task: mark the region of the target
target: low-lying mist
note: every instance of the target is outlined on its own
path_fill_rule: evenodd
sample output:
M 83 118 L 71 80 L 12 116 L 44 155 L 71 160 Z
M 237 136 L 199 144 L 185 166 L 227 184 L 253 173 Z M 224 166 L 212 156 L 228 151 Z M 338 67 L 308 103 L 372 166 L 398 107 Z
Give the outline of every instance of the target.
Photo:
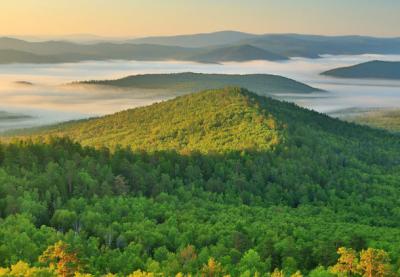
M 296 58 L 288 61 L 278 62 L 257 61 L 241 63 L 205 64 L 190 62 L 155 62 L 121 61 L 89 62 L 62 64 L 22 64 L 0 65 L 0 110 L 28 116 L 17 120 L 0 119 L 0 131 L 7 129 L 22 128 L 102 115 L 116 112 L 122 110 L 150 104 L 175 97 L 178 93 L 165 90 L 131 89 L 116 89 L 102 87 L 72 86 L 66 84 L 74 81 L 110 79 L 114 79 L 136 74 L 189 72 L 235 74 L 244 74 L 261 73 L 281 75 L 327 91 L 329 93 L 317 93 L 309 95 L 290 94 L 280 95 L 279 98 L 295 102 L 300 105 L 322 112 L 331 113 L 335 116 L 341 116 L 340 110 L 346 111 L 350 108 L 364 109 L 373 108 L 400 108 L 400 81 L 372 80 L 361 80 L 337 79 L 325 76 L 320 76 L 319 73 L 333 68 L 351 65 L 375 59 L 384 60 L 400 60 L 400 56 L 364 55 L 357 56 L 325 56 L 319 59 Z

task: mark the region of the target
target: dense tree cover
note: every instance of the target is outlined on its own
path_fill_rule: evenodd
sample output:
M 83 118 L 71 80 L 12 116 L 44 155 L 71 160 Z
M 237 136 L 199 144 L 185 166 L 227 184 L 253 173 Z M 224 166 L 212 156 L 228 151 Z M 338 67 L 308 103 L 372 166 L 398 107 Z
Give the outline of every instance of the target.
M 258 272 L 261 276 L 273 271 L 273 276 L 296 274 L 298 270 L 310 276 L 331 276 L 325 269 L 336 264 L 338 247 L 346 247 L 359 251 L 371 247 L 387 251 L 386 263 L 390 259 L 393 271 L 398 273 L 400 253 L 400 175 L 399 167 L 400 141 L 395 135 L 344 122 L 282 102 L 257 96 L 244 90 L 228 89 L 220 91 L 210 91 L 98 119 L 61 126 L 50 134 L 70 134 L 73 139 L 98 147 L 85 146 L 66 138 L 45 138 L 0 144 L 0 260 L 2 267 L 8 267 L 22 260 L 38 268 L 42 267 L 37 258 L 50 246 L 61 240 L 75 249 L 84 267 L 83 271 L 92 274 L 118 273 L 127 275 L 137 270 L 160 273 L 170 276 L 177 274 L 196 274 L 205 270 L 212 257 L 211 266 L 234 276 L 251 276 Z M 98 141 L 109 142 L 112 150 L 99 146 Z M 115 147 L 117 141 L 131 148 Z M 131 141 L 123 141 L 123 132 Z M 118 134 L 113 142 L 112 133 Z
M 374 60 L 351 66 L 347 67 L 341 67 L 326 71 L 320 74 L 336 77 L 345 78 L 359 78 L 382 79 L 387 79 L 400 80 L 400 62 L 390 61 L 384 61 Z
M 146 107 L 121 112 L 101 118 L 58 125 L 54 129 L 44 130 L 45 134 L 58 135 L 67 135 L 79 141 L 84 145 L 103 146 L 114 148 L 118 145 L 129 146 L 134 150 L 156 151 L 161 150 L 186 151 L 199 151 L 203 153 L 218 153 L 230 151 L 247 150 L 262 151 L 270 148 L 278 143 L 279 139 L 278 129 L 280 128 L 272 116 L 259 108 L 258 102 L 254 99 L 250 99 L 241 94 L 239 90 L 232 89 L 223 91 L 209 91 L 184 97 L 179 97 L 171 101 L 156 104 Z
M 31 266 L 27 263 L 23 261 L 19 261 L 15 264 L 5 268 L 0 268 L 0 276 L 10 276 L 15 277 L 24 276 L 28 277 L 39 276 L 60 276 L 64 277 L 73 276 L 93 276 L 93 274 L 85 273 L 81 266 L 83 262 L 79 259 L 77 250 L 70 245 L 61 240 L 53 245 L 49 246 L 39 258 L 40 266 Z M 334 266 L 327 269 L 320 266 L 310 272 L 309 276 L 313 277 L 324 276 L 363 276 L 367 277 L 380 276 L 396 276 L 389 263 L 390 259 L 387 253 L 383 250 L 370 248 L 361 251 L 359 260 L 356 253 L 353 249 L 347 249 L 342 247 L 337 251 L 340 256 L 337 262 Z M 303 277 L 303 274 L 298 270 L 293 273 L 289 273 L 292 268 L 285 270 L 281 270 L 277 268 L 272 272 L 261 274 L 263 264 L 258 253 L 253 250 L 248 250 L 239 263 L 239 268 L 240 276 L 261 276 L 282 277 L 286 276 L 295 277 Z M 212 257 L 211 257 L 194 276 L 207 277 L 231 277 L 226 268 Z M 129 277 L 180 276 L 193 276 L 192 273 L 185 273 L 179 272 L 175 274 L 171 272 L 161 272 L 157 262 L 154 261 L 148 268 L 154 272 L 144 271 L 139 269 L 130 274 L 125 275 Z M 198 258 L 192 246 L 190 246 L 181 251 L 180 259 L 188 260 L 193 263 Z M 108 273 L 101 276 L 116 276 L 116 274 Z
M 245 87 L 254 92 L 260 94 L 283 93 L 310 93 L 319 91 L 320 90 L 288 78 L 276 75 L 264 74 L 210 74 L 186 72 L 184 73 L 160 74 L 148 74 L 128 76 L 120 79 L 112 80 L 94 80 L 71 83 L 78 85 L 98 85 L 122 88 L 130 88 L 171 90 L 175 92 L 197 92 L 201 90 L 223 88 L 227 86 L 232 86 Z
M 391 272 L 390 258 L 386 252 L 382 250 L 370 248 L 366 250 L 362 250 L 359 255 L 352 249 L 347 249 L 342 247 L 338 249 L 338 253 L 340 256 L 336 265 L 332 267 L 331 272 L 339 274 L 339 275 L 362 276 L 368 277 L 373 276 L 391 276 L 395 273 Z

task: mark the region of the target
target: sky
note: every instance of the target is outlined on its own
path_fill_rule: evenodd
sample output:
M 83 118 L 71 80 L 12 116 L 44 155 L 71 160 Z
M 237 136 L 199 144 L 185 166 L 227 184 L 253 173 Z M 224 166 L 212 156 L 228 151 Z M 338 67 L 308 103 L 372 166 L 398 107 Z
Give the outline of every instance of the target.
M 234 30 L 255 33 L 299 33 L 333 35 L 344 35 L 351 34 L 381 36 L 400 36 L 400 0 L 395 0 L 1 0 L 0 9 L 0 35 L 32 35 L 37 36 L 83 34 L 93 34 L 103 36 L 128 37 L 139 37 L 143 36 L 185 34 L 229 30 Z

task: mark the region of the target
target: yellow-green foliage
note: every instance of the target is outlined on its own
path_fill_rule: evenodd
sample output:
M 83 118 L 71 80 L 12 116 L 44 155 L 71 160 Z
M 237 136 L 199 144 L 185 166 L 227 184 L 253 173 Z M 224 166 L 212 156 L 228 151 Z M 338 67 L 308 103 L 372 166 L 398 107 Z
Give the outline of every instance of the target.
M 400 110 L 377 110 L 375 111 L 371 111 L 364 114 L 353 116 L 346 118 L 347 120 L 361 124 L 371 126 L 371 127 L 385 129 L 394 132 L 400 132 Z
M 240 150 L 268 150 L 280 141 L 279 124 L 268 112 L 264 110 L 252 99 L 254 95 L 237 88 L 227 88 L 220 90 L 211 90 L 178 98 L 170 101 L 159 103 L 146 107 L 120 112 L 109 116 L 66 125 L 61 125 L 47 133 L 59 136 L 67 135 L 83 144 L 100 147 L 105 146 L 114 148 L 118 145 L 129 146 L 135 150 L 155 151 L 160 150 L 175 150 L 183 153 L 192 151 L 209 152 L 226 152 Z
M 9 268 L 0 268 L 0 277 L 7 277 L 5 276 L 14 277 L 49 277 L 58 276 L 51 269 L 47 268 L 29 267 L 31 266 L 27 263 L 22 261 L 20 261 L 13 265 Z

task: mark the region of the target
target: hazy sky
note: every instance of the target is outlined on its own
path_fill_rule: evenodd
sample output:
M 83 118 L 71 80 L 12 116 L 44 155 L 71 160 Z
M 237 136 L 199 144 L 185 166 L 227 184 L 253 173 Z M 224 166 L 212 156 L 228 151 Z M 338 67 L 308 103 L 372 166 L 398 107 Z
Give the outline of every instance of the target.
M 0 9 L 0 35 L 58 35 L 86 33 L 109 36 L 137 36 L 178 34 L 204 32 L 223 30 L 236 30 L 257 33 L 282 33 L 287 32 L 325 34 L 357 34 L 387 36 L 400 36 L 400 0 L 1 0 Z

